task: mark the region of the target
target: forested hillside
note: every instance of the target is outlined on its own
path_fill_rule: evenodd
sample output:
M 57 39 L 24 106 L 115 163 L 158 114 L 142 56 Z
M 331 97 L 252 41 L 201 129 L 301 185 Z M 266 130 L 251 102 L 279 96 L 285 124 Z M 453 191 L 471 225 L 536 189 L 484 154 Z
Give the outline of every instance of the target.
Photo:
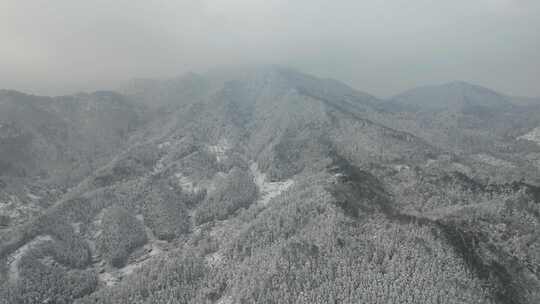
M 431 87 L 428 93 L 406 93 L 407 101 L 397 107 L 398 100 L 383 101 L 333 80 L 320 79 L 284 67 L 260 67 L 216 70 L 165 80 L 136 80 L 117 93 L 105 92 L 56 98 L 30 96 L 15 92 L 1 92 L 0 99 L 0 303 L 483 303 L 540 303 L 540 149 L 530 133 L 540 126 L 540 108 L 506 103 L 498 93 L 483 94 L 479 88 L 467 88 L 488 101 L 464 104 L 445 88 L 443 101 L 451 107 L 423 106 L 439 93 Z

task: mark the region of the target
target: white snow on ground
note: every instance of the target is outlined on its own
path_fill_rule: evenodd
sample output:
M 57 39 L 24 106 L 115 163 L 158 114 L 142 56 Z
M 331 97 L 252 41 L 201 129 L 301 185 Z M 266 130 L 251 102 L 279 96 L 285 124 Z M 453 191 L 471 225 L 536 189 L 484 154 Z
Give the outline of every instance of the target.
M 225 139 L 221 139 L 216 145 L 212 145 L 208 146 L 208 151 L 216 156 L 216 161 L 220 162 L 227 158 L 226 153 L 231 147 L 227 140 Z
M 162 149 L 170 146 L 171 144 L 171 142 L 169 141 L 165 141 L 165 142 L 158 144 L 157 147 L 158 149 Z
M 9 266 L 9 278 L 14 282 L 19 279 L 19 266 L 21 258 L 32 248 L 36 246 L 41 243 L 48 241 L 53 241 L 52 237 L 48 235 L 41 235 L 17 249 L 8 259 L 7 263 Z
M 162 172 L 165 168 L 164 161 L 164 157 L 161 157 L 156 163 L 151 174 L 154 175 L 156 175 Z
M 451 168 L 456 171 L 466 175 L 470 177 L 473 173 L 472 169 L 468 166 L 465 165 L 458 162 L 454 162 L 451 164 Z
M 71 223 L 71 225 L 74 231 L 74 233 L 79 234 L 80 232 L 80 230 L 81 222 L 74 222 L 76 223 Z
M 206 256 L 205 255 L 205 260 L 208 266 L 212 267 L 216 267 L 222 264 L 224 260 L 224 256 L 223 255 L 220 251 L 217 251 L 213 253 Z
M 223 172 L 217 172 L 212 179 L 207 180 L 202 182 L 201 184 L 202 184 L 201 188 L 205 189 L 207 191 L 207 195 L 211 195 L 217 189 L 216 185 L 216 181 L 227 177 L 227 174 Z
M 221 297 L 216 303 L 217 304 L 232 304 L 233 302 L 233 300 L 231 296 L 226 295 L 226 296 Z
M 24 222 L 28 218 L 38 214 L 41 212 L 42 208 L 37 205 L 33 202 L 29 202 L 25 203 L 18 198 L 18 197 L 14 195 L 10 195 L 9 200 L 5 201 L 0 201 L 0 214 L 6 216 L 10 218 L 13 225 Z
M 102 272 L 104 273 L 99 273 L 98 277 L 99 281 L 103 282 L 106 286 L 114 286 L 120 280 L 111 273 L 107 272 Z
M 132 273 L 136 270 L 142 267 L 142 266 L 153 258 L 162 254 L 164 250 L 159 246 L 155 240 L 152 240 L 142 248 L 146 253 L 139 257 L 133 262 L 127 265 L 122 268 L 118 269 L 118 275 L 122 277 L 128 275 Z
M 148 242 L 140 249 L 144 252 L 123 267 L 118 269 L 110 268 L 104 264 L 100 265 L 103 269 L 98 275 L 98 279 L 107 286 L 112 286 L 119 282 L 124 277 L 131 274 L 153 259 L 154 259 L 166 253 L 160 244 L 165 245 L 167 242 L 156 239 L 151 229 L 145 226 Z M 144 218 L 142 214 L 139 214 L 135 217 L 144 224 Z
M 517 139 L 522 139 L 534 142 L 540 145 L 540 127 L 537 127 L 531 131 L 530 132 L 518 137 Z
M 486 210 L 486 213 L 500 208 L 504 208 L 504 203 L 490 200 L 486 202 L 467 205 L 456 205 L 438 208 L 427 212 L 423 212 L 422 214 L 414 213 L 414 215 L 421 216 L 436 221 L 454 215 L 461 213 L 465 214 L 470 212 L 474 210 Z
M 501 159 L 492 156 L 488 154 L 478 154 L 473 156 L 474 159 L 492 166 L 499 167 L 514 167 L 514 166 L 511 162 Z
M 102 232 L 101 228 L 102 220 L 104 214 L 104 210 L 103 210 L 97 214 L 92 222 L 92 224 L 95 228 L 95 230 L 93 234 L 93 238 L 96 239 L 99 237 Z
M 270 182 L 266 181 L 266 174 L 260 172 L 258 168 L 258 164 L 254 163 L 250 164 L 250 169 L 254 177 L 254 183 L 258 186 L 260 195 L 258 202 L 259 204 L 266 205 L 272 198 L 276 197 L 293 185 L 293 180 L 289 179 L 284 181 L 278 182 Z
M 230 243 L 239 235 L 241 230 L 240 227 L 243 224 L 238 219 L 232 218 L 221 220 L 222 221 L 216 221 L 212 226 L 209 232 L 209 236 L 214 240 L 218 241 L 219 245 L 218 250 L 205 256 L 205 260 L 206 264 L 210 267 L 217 267 L 222 266 L 226 259 L 225 250 L 231 245 Z
M 411 169 L 410 168 L 408 165 L 400 164 L 394 166 L 394 169 L 399 172 L 407 170 Z
M 178 180 L 179 185 L 181 186 L 184 191 L 189 192 L 195 192 L 199 190 L 199 188 L 195 186 L 192 180 L 188 177 L 184 175 L 180 172 L 176 172 L 178 173 L 175 173 L 175 176 Z
M 42 198 L 41 197 L 33 194 L 31 193 L 27 193 L 27 195 L 30 199 L 34 200 L 38 200 Z

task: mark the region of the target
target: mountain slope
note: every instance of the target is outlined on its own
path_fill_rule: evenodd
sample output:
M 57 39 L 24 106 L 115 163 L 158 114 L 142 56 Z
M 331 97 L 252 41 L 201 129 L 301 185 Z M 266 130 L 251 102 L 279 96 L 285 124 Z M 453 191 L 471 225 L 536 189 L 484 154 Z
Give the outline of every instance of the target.
M 462 110 L 467 108 L 484 107 L 508 107 L 511 103 L 511 99 L 501 94 L 486 88 L 459 81 L 439 85 L 425 86 L 413 89 L 400 94 L 392 98 L 390 102 L 400 105 L 409 106 L 422 109 L 435 110 L 440 110 L 444 109 L 451 110 Z
M 488 185 L 460 172 L 469 164 L 476 171 L 475 165 L 408 132 L 396 130 L 374 120 L 374 98 L 333 81 L 323 80 L 277 66 L 228 72 L 214 70 L 201 78 L 211 85 L 194 98 L 168 96 L 146 125 L 132 133 L 126 147 L 58 200 L 40 216 L 2 233 L 0 247 L 3 281 L 0 297 L 7 303 L 38 301 L 93 303 L 375 303 L 402 302 L 467 303 L 533 303 L 539 298 L 538 261 L 534 238 L 538 233 L 538 188 L 524 183 Z
M 538 183 L 538 147 L 533 140 L 526 140 L 540 124 L 540 108 L 536 105 L 516 105 L 513 98 L 488 89 L 461 82 L 452 82 L 445 85 L 421 87 L 403 93 L 381 105 L 378 111 L 371 113 L 370 119 L 395 129 L 411 133 L 442 149 L 467 157 L 472 161 L 485 168 L 488 178 L 499 178 L 493 182 L 507 182 L 524 178 L 534 183 Z M 493 174 L 495 170 L 506 172 L 504 174 Z
M 143 110 L 136 107 L 122 96 L 111 92 L 99 92 L 54 98 L 28 95 L 13 91 L 0 91 L 0 179 L 3 185 L 0 190 L 4 220 L 16 223 L 25 220 L 54 201 L 70 187 L 74 186 L 93 171 L 107 162 L 113 155 L 119 151 L 128 140 L 129 135 L 142 121 L 141 115 Z

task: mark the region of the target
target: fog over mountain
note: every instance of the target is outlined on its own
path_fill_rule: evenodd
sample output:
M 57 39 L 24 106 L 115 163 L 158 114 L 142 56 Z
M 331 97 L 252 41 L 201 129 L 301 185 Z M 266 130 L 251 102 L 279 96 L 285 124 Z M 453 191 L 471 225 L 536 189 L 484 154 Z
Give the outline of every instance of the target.
M 135 0 L 95 1 L 45 0 L 28 1 L 4 0 L 0 3 L 0 34 L 2 41 L 0 52 L 0 87 L 45 95 L 63 95 L 81 91 L 114 89 L 124 80 L 133 77 L 155 78 L 170 77 L 190 71 L 200 71 L 224 65 L 276 63 L 326 77 L 338 79 L 378 96 L 387 97 L 417 86 L 461 80 L 496 89 L 517 96 L 540 97 L 538 82 L 540 78 L 540 35 L 540 3 L 536 0 L 481 0 L 427 1 L 387 0 L 377 1 L 279 0 L 165 0 L 151 1 Z
M 510 106 L 512 102 L 511 98 L 493 91 L 489 89 L 459 81 L 457 81 L 435 86 L 425 86 L 413 89 L 400 94 L 391 99 L 399 105 L 405 105 L 436 110 L 447 109 L 460 109 L 474 107 L 501 107 Z
M 120 93 L 107 91 L 58 97 L 41 97 L 14 91 L 0 92 L 0 303 L 537 303 L 540 298 L 540 105 L 522 105 L 497 92 L 462 82 L 414 89 L 385 101 L 331 79 L 319 78 L 280 65 L 220 68 L 169 79 L 139 79 L 125 83 Z
M 373 1 L 277 0 L 140 0 L 88 1 L 4 0 L 0 2 L 0 270 L 0 304 L 252 304 L 455 303 L 540 304 L 540 78 L 540 0 Z

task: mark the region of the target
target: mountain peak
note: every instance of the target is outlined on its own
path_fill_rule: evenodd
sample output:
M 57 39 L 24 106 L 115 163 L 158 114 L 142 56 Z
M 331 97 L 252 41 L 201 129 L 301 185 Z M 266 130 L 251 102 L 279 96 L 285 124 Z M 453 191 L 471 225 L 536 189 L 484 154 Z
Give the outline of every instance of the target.
M 372 95 L 358 91 L 339 81 L 326 78 L 321 78 L 303 73 L 293 68 L 280 65 L 234 65 L 217 67 L 198 74 L 190 73 L 177 77 L 165 79 L 134 79 L 122 91 L 127 95 L 146 104 L 159 106 L 192 103 L 205 98 L 223 89 L 234 87 L 253 100 L 256 95 L 264 94 L 275 97 L 295 91 L 308 92 L 317 96 L 348 96 L 352 99 L 364 103 L 377 100 Z
M 433 110 L 462 110 L 469 107 L 498 107 L 511 105 L 511 101 L 504 95 L 490 89 L 463 81 L 453 81 L 442 84 L 423 86 L 412 89 L 398 95 L 391 99 L 393 103 L 409 106 L 422 109 Z
M 462 80 L 453 80 L 455 81 L 451 81 L 446 83 L 441 84 L 444 85 L 455 86 L 470 87 L 477 86 L 473 84 Z

